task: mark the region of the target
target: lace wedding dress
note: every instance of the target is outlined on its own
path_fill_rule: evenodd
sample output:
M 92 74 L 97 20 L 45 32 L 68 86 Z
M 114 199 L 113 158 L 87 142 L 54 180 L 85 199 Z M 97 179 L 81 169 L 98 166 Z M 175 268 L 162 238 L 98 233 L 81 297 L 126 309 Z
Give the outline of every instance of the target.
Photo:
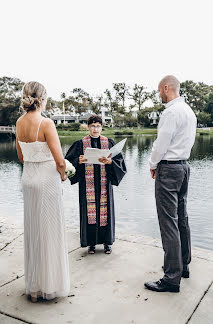
M 61 176 L 56 169 L 56 165 L 47 143 L 38 141 L 39 124 L 36 141 L 28 143 L 19 141 L 24 161 L 24 165 L 22 179 L 22 183 L 24 202 L 24 245 L 25 267 L 26 294 L 35 297 L 42 297 L 46 299 L 51 299 L 62 296 L 68 296 L 70 287 L 68 255 L 66 244 L 64 216 L 63 214 Z

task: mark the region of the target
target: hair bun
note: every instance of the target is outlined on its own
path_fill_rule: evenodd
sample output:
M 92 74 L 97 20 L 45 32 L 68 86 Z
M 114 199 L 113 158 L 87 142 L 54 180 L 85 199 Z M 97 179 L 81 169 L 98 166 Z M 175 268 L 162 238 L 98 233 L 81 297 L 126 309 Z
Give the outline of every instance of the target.
M 36 98 L 29 96 L 27 97 L 26 97 L 22 99 L 22 103 L 24 107 L 32 107 L 34 103 Z
M 46 90 L 43 85 L 37 82 L 33 81 L 27 83 L 23 86 L 22 93 L 21 107 L 26 111 L 32 111 L 38 109 L 40 109 L 42 105 L 42 101 L 46 99 L 47 95 L 46 94 Z

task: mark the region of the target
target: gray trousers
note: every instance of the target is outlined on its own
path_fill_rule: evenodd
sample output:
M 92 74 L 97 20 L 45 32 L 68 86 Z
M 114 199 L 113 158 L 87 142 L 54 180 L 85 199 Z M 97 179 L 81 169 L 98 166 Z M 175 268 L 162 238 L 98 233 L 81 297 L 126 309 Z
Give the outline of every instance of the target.
M 188 222 L 188 217 L 186 208 L 187 200 L 188 183 L 190 174 L 190 169 L 188 163 L 184 164 L 159 164 L 156 171 L 155 194 L 158 217 L 164 253 L 164 275 L 163 279 L 167 282 L 172 284 L 179 285 L 180 283 L 183 267 L 183 265 L 188 265 L 191 260 L 191 251 L 190 230 Z

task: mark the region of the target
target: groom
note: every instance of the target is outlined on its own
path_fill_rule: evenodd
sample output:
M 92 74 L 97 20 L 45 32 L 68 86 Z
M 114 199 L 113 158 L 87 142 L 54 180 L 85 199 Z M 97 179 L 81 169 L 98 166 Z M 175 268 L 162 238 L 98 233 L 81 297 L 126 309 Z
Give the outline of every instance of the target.
M 151 290 L 159 292 L 179 292 L 181 277 L 189 278 L 189 269 L 188 265 L 191 260 L 191 254 L 190 231 L 186 207 L 187 199 L 188 184 L 190 172 L 189 166 L 186 160 L 188 159 L 195 139 L 197 121 L 194 113 L 190 107 L 185 103 L 184 98 L 179 95 L 180 84 L 176 77 L 170 75 L 163 78 L 160 82 L 158 88 L 160 96 L 166 108 L 163 112 L 158 125 L 158 137 L 154 143 L 150 160 L 150 170 L 152 178 L 155 179 L 155 193 L 157 210 L 164 254 L 164 277 L 156 282 L 146 282 L 145 287 Z

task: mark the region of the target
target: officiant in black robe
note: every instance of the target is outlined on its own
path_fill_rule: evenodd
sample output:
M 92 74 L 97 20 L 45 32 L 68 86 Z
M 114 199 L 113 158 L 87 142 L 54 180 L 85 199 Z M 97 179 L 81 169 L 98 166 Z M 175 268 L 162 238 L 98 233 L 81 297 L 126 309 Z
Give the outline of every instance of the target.
M 89 246 L 88 252 L 91 254 L 95 253 L 95 244 L 104 244 L 104 253 L 111 253 L 111 246 L 115 240 L 115 217 L 114 206 L 113 189 L 112 185 L 118 186 L 126 172 L 125 162 L 121 153 L 112 158 L 103 158 L 98 161 L 104 163 L 106 183 L 105 187 L 107 199 L 106 200 L 106 218 L 104 222 L 100 215 L 100 201 L 102 196 L 103 196 L 101 184 L 103 167 L 99 164 L 92 164 L 93 172 L 93 178 L 95 205 L 96 209 L 94 218 L 91 223 L 89 220 L 88 208 L 87 184 L 85 172 L 86 165 L 85 162 L 87 161 L 83 156 L 85 148 L 85 139 L 90 144 L 92 148 L 107 148 L 102 145 L 104 140 L 109 149 L 115 145 L 114 140 L 101 136 L 102 126 L 102 118 L 97 115 L 92 115 L 88 120 L 89 135 L 83 139 L 75 142 L 73 144 L 68 151 L 65 157 L 68 160 L 73 164 L 76 169 L 76 173 L 70 180 L 72 185 L 79 182 L 80 224 L 80 233 L 81 247 L 85 247 Z

